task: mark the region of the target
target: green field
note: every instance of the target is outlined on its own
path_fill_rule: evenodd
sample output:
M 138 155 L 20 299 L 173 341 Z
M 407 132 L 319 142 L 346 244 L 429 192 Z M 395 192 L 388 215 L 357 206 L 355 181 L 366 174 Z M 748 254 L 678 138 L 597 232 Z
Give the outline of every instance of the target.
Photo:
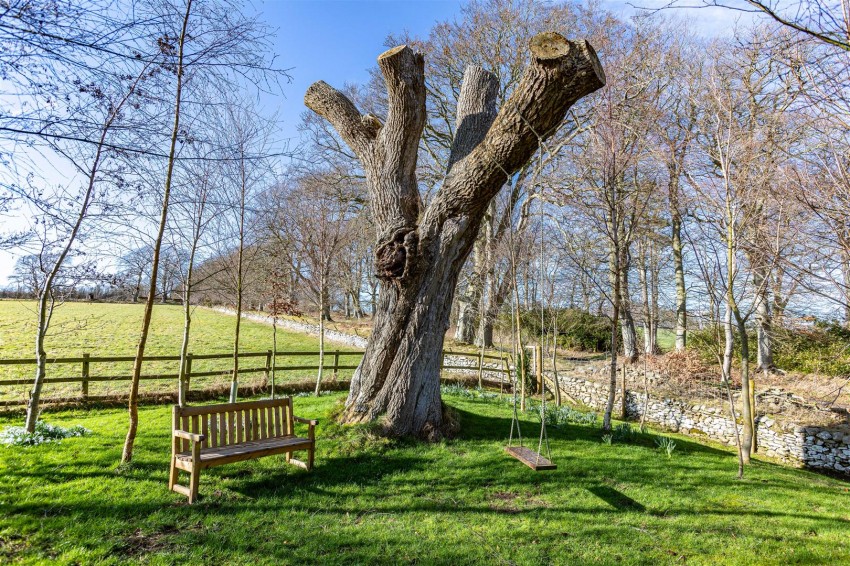
M 850 483 L 765 462 L 754 462 L 743 481 L 735 480 L 736 462 L 729 450 L 701 445 L 676 436 L 677 448 L 669 460 L 647 434 L 627 443 L 603 444 L 597 427 L 573 425 L 550 429 L 551 448 L 557 471 L 535 473 L 502 452 L 510 426 L 510 406 L 497 400 L 471 399 L 451 394 L 444 400 L 461 415 L 461 438 L 432 445 L 376 438 L 365 428 L 336 426 L 328 416 L 343 397 L 337 394 L 295 399 L 296 414 L 319 419 L 317 466 L 312 473 L 286 465 L 282 456 L 214 468 L 201 474 L 201 502 L 189 507 L 184 497 L 167 491 L 170 411 L 166 406 L 142 406 L 140 433 L 133 467 L 116 470 L 127 419 L 124 409 L 66 411 L 48 415 L 50 423 L 85 425 L 93 435 L 29 449 L 0 447 L 0 563 L 116 564 L 140 561 L 153 564 L 736 564 L 850 564 Z M 537 437 L 536 418 L 523 419 L 525 435 Z M 16 422 L 4 416 L 0 426 Z
M 80 357 L 84 352 L 93 356 L 134 356 L 140 330 L 143 305 L 83 303 L 66 303 L 56 309 L 46 343 L 47 357 Z M 0 300 L 0 359 L 34 357 L 35 302 Z M 189 351 L 197 355 L 232 352 L 236 317 L 197 307 L 194 311 Z M 182 307 L 171 305 L 155 305 L 146 355 L 178 355 L 182 338 L 183 318 Z M 272 348 L 272 328 L 267 325 L 242 320 L 240 352 L 264 352 Z M 278 351 L 318 351 L 318 340 L 314 337 L 278 330 Z M 127 392 L 128 381 L 113 382 L 91 382 L 90 395 L 107 395 Z M 132 363 L 91 364 L 91 375 L 129 375 Z M 33 366 L 0 366 L 0 379 L 18 379 L 32 377 Z M 225 371 L 233 366 L 230 360 L 196 360 L 192 371 Z M 48 369 L 48 377 L 80 376 L 80 365 L 53 364 Z M 147 362 L 144 368 L 144 374 L 177 373 L 177 362 Z M 47 384 L 45 390 L 46 397 L 79 393 L 79 384 Z M 0 399 L 25 399 L 28 386 L 0 387 Z M 174 391 L 174 381 L 146 381 L 142 383 L 143 391 Z M 277 365 L 306 365 L 319 363 L 316 357 L 280 357 Z M 316 375 L 313 371 L 278 372 L 281 380 L 301 379 Z M 198 388 L 224 383 L 228 378 L 199 378 L 195 384 Z M 264 357 L 242 360 L 242 368 L 257 367 L 265 364 Z M 262 380 L 262 373 L 245 374 L 241 382 L 248 385 Z M 356 363 L 356 359 L 348 358 L 341 361 Z

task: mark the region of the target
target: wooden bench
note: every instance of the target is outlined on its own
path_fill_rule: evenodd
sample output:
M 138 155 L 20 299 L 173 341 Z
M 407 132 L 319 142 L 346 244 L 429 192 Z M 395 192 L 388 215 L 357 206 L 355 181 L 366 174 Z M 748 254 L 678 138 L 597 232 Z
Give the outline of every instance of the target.
M 200 473 L 201 469 L 277 454 L 285 453 L 287 462 L 309 470 L 313 468 L 315 449 L 315 428 L 317 421 L 293 416 L 292 397 L 276 399 L 190 407 L 173 406 L 172 441 L 172 453 L 169 480 L 169 489 L 188 497 L 190 505 L 197 499 Z M 307 438 L 295 436 L 294 427 L 295 422 L 309 425 Z M 188 488 L 177 483 L 180 469 L 190 473 L 190 484 Z M 291 457 L 291 452 L 305 449 L 308 453 L 306 463 Z

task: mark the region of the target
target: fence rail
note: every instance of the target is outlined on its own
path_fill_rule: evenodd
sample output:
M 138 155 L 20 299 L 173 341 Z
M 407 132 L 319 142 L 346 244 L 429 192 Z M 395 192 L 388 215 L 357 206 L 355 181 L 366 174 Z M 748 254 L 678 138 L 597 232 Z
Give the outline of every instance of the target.
M 135 361 L 135 356 L 95 356 L 85 353 L 78 357 L 50 357 L 45 360 L 50 366 L 79 364 L 80 375 L 45 377 L 43 384 L 59 384 L 80 383 L 80 397 L 83 401 L 89 397 L 89 383 L 131 381 L 131 375 L 122 373 L 101 375 L 95 374 L 93 368 L 99 364 L 114 363 L 126 363 Z M 481 376 L 482 372 L 504 374 L 510 371 L 505 358 L 499 355 L 453 351 L 443 351 L 444 360 L 441 369 L 448 370 L 476 372 Z M 319 370 L 319 364 L 272 364 L 273 360 L 282 357 L 320 357 L 319 351 L 268 351 L 261 352 L 239 352 L 238 359 L 264 358 L 265 365 L 238 369 L 238 375 L 262 373 L 267 380 L 273 372 Z M 232 376 L 232 368 L 208 371 L 192 371 L 192 362 L 200 360 L 233 360 L 233 352 L 214 354 L 187 354 L 186 376 L 189 383 L 194 378 Z M 364 350 L 326 350 L 324 356 L 323 369 L 336 375 L 340 370 L 354 370 L 359 366 L 341 358 L 362 357 Z M 179 372 L 141 374 L 140 381 L 179 380 Z M 0 366 L 36 366 L 37 358 L 19 358 L 15 359 L 0 359 Z M 12 379 L 0 379 L 0 387 L 32 385 L 32 378 L 16 378 Z M 181 357 L 177 355 L 144 356 L 143 362 L 179 362 Z M 470 365 L 460 365 L 456 358 L 469 358 L 475 361 Z M 0 406 L 7 406 L 25 402 L 21 401 L 0 401 Z M 446 364 L 445 356 L 455 357 L 450 366 Z M 498 360 L 500 365 L 486 364 L 485 360 Z

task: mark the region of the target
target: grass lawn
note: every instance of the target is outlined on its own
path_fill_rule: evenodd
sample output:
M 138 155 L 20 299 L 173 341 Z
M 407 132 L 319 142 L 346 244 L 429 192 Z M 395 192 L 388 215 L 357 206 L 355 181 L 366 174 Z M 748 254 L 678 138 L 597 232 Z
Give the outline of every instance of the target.
M 657 334 L 657 341 L 659 349 L 663 352 L 671 352 L 675 347 L 675 341 L 676 337 L 675 330 L 659 328 Z M 639 347 L 643 348 L 643 329 L 639 326 L 636 330 L 638 339 Z
M 45 347 L 49 357 L 79 357 L 84 351 L 93 356 L 134 356 L 140 330 L 143 304 L 66 303 L 56 309 Z M 0 358 L 33 358 L 35 323 L 35 302 L 4 300 L 0 302 Z M 232 352 L 235 317 L 196 307 L 193 317 L 189 351 L 195 354 L 204 354 Z M 182 307 L 174 305 L 155 305 L 146 355 L 178 355 L 182 336 L 183 318 Z M 272 348 L 272 328 L 268 325 L 242 320 L 240 350 L 246 352 L 264 352 Z M 318 338 L 278 330 L 278 351 L 318 351 Z M 130 375 L 131 363 L 100 363 L 91 365 L 91 375 Z M 110 383 L 92 382 L 90 395 L 103 395 L 127 392 L 128 381 Z M 31 378 L 34 366 L 0 366 L 0 379 Z M 193 371 L 226 370 L 233 366 L 230 360 L 195 360 Z M 143 370 L 146 374 L 177 373 L 177 362 L 148 362 Z M 81 376 L 80 365 L 56 365 L 48 367 L 48 377 Z M 45 385 L 45 396 L 79 392 L 79 384 Z M 277 365 L 307 365 L 319 363 L 317 357 L 280 357 Z M 0 387 L 0 398 L 26 398 L 28 386 L 15 387 Z M 175 386 L 171 381 L 142 381 L 143 390 L 173 390 Z M 314 371 L 284 372 L 281 379 L 313 377 Z M 265 365 L 264 357 L 242 360 L 241 366 L 245 368 Z M 202 378 L 194 382 L 197 387 L 222 381 L 222 378 Z M 243 375 L 242 383 L 261 379 L 261 373 Z M 343 362 L 356 363 L 356 358 L 342 358 Z
M 460 438 L 433 445 L 374 438 L 365 427 L 339 427 L 327 418 L 342 398 L 336 394 L 318 398 L 295 398 L 296 415 L 321 419 L 316 468 L 312 473 L 286 465 L 282 456 L 214 468 L 201 475 L 201 503 L 188 507 L 184 497 L 167 491 L 170 411 L 166 406 L 143 406 L 134 466 L 116 471 L 126 424 L 125 410 L 78 410 L 47 414 L 48 422 L 65 425 L 83 424 L 93 435 L 27 449 L 0 447 L 0 563 L 114 564 L 141 561 L 157 564 L 352 564 L 409 563 L 438 564 L 789 564 L 850 564 L 850 483 L 765 462 L 754 462 L 743 481 L 735 480 L 736 463 L 732 453 L 677 437 L 677 448 L 669 460 L 648 436 L 629 443 L 605 445 L 595 427 L 572 425 L 550 430 L 552 455 L 558 470 L 536 473 L 505 455 L 502 449 L 511 425 L 508 404 L 447 394 L 445 401 L 459 412 L 463 429 Z M 524 432 L 537 440 L 536 418 L 526 418 Z M 3 416 L 0 427 L 13 421 Z

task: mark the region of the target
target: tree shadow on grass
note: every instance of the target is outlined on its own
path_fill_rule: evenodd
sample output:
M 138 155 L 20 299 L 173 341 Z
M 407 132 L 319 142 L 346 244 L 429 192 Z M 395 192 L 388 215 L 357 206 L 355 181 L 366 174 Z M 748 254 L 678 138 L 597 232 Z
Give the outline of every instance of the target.
M 618 511 L 630 511 L 643 512 L 647 509 L 641 504 L 627 495 L 607 485 L 600 484 L 586 488 L 589 492 L 601 499 Z
M 413 456 L 400 456 L 381 454 L 369 455 L 359 454 L 354 456 L 344 457 L 332 457 L 324 459 L 310 472 L 298 470 L 286 464 L 282 456 L 280 460 L 282 468 L 278 471 L 246 475 L 240 478 L 237 486 L 231 489 L 242 495 L 253 498 L 266 497 L 273 493 L 277 497 L 286 497 L 296 491 L 307 491 L 323 495 L 330 493 L 329 488 L 339 485 L 356 485 L 362 488 L 379 484 L 389 475 L 425 470 L 431 464 L 427 459 Z M 234 479 L 233 474 L 227 479 Z
M 461 430 L 457 440 L 503 440 L 506 444 L 511 430 L 512 418 L 498 417 L 470 412 L 453 406 L 460 419 Z M 600 442 L 603 433 L 599 427 L 574 424 L 563 424 L 556 426 L 546 426 L 549 439 Z M 676 438 L 676 451 L 682 453 L 699 453 L 721 455 L 729 455 L 729 452 L 711 446 Z M 540 431 L 540 420 L 529 414 L 520 416 L 520 424 L 525 437 L 537 441 Z M 640 434 L 630 441 L 622 444 L 642 446 L 650 448 L 655 447 L 653 434 Z

